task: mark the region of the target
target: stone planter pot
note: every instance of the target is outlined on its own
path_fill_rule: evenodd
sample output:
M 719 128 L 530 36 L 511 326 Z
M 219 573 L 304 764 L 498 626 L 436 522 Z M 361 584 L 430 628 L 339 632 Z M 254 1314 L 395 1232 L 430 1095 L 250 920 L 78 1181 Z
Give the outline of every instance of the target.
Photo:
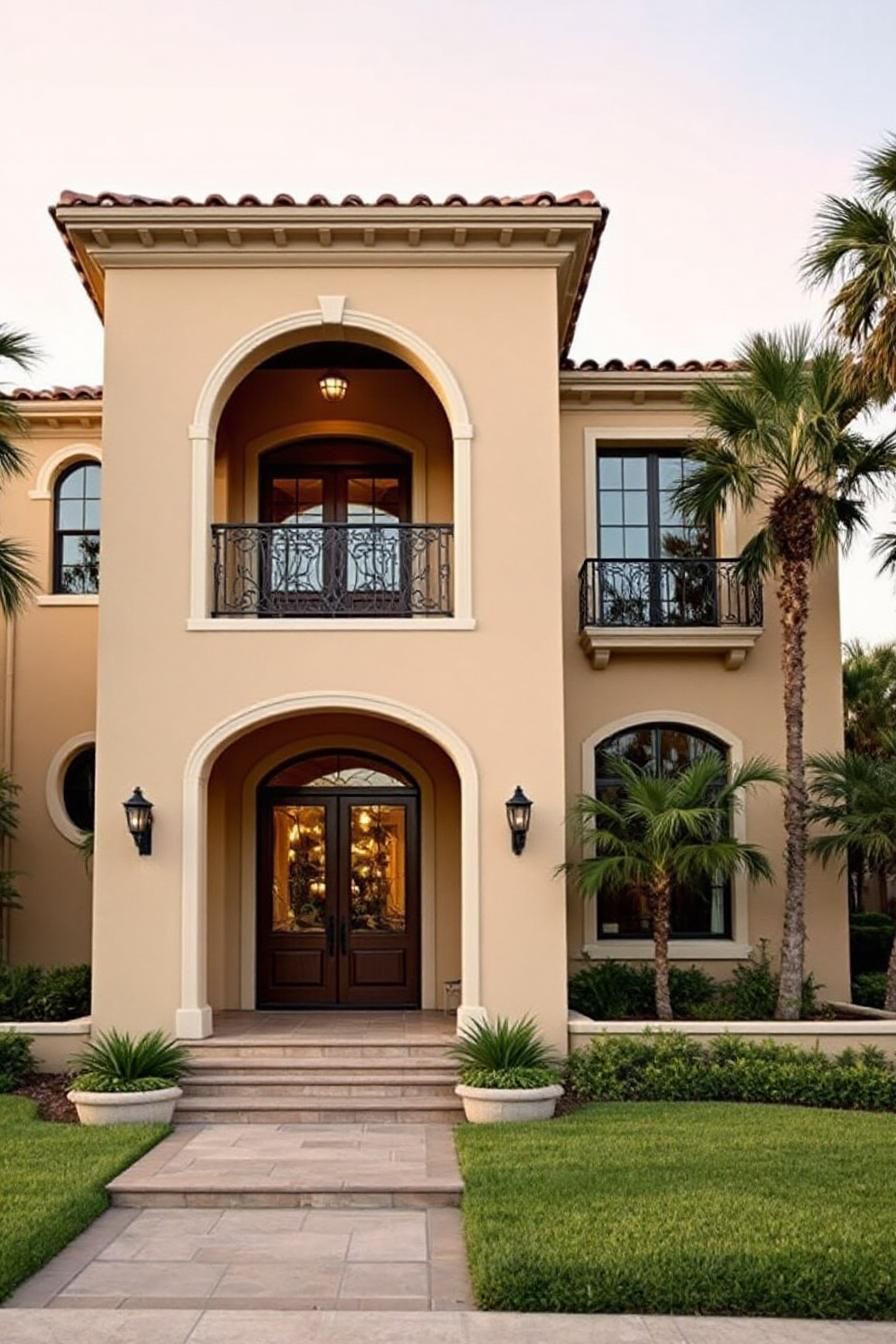
M 563 1088 L 558 1084 L 537 1088 L 523 1089 L 493 1089 L 479 1088 L 458 1084 L 454 1092 L 462 1099 L 466 1118 L 470 1123 L 503 1123 L 547 1119 L 553 1116 L 558 1098 L 563 1095 Z
M 163 1123 L 171 1123 L 176 1102 L 183 1095 L 179 1086 L 142 1092 L 116 1093 L 84 1092 L 75 1090 L 68 1092 L 67 1097 L 76 1107 L 80 1123 L 86 1125 L 97 1125 Z

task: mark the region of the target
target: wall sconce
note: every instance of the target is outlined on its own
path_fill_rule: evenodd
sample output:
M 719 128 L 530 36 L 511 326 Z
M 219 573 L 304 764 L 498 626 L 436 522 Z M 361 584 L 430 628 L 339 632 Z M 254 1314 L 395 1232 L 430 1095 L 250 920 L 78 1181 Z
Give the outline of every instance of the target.
M 505 804 L 508 822 L 511 831 L 512 851 L 515 855 L 520 855 L 524 851 L 531 818 L 532 802 L 524 793 L 521 786 L 517 785 L 513 795 Z
M 141 856 L 150 855 L 152 851 L 152 821 L 153 804 L 145 798 L 140 787 L 136 787 L 132 795 L 123 805 L 126 815 L 128 829 Z
M 319 385 L 323 398 L 329 402 L 341 401 L 345 398 L 349 385 L 349 381 L 343 373 L 335 369 L 328 369 L 319 380 Z

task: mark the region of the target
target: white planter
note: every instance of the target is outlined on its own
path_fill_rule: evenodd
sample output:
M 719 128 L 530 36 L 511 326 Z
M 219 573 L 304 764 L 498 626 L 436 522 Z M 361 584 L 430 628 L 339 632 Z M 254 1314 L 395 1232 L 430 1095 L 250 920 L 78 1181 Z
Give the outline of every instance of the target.
M 537 1088 L 523 1089 L 495 1089 L 479 1088 L 458 1084 L 454 1092 L 462 1099 L 466 1118 L 470 1123 L 504 1123 L 548 1119 L 553 1116 L 558 1098 L 563 1095 L 563 1088 L 558 1084 Z
M 80 1123 L 86 1125 L 97 1125 L 163 1123 L 171 1123 L 176 1102 L 183 1095 L 179 1086 L 142 1092 L 114 1093 L 71 1091 L 66 1096 L 76 1107 Z

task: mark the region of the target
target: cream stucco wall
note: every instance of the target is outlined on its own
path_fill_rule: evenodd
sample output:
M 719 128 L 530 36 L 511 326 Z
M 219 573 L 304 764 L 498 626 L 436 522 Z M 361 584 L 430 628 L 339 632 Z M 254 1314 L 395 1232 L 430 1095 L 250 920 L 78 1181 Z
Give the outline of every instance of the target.
M 560 484 L 556 371 L 556 298 L 553 272 L 480 269 L 448 272 L 418 268 L 353 271 L 109 271 L 106 290 L 105 485 L 106 522 L 103 539 L 103 613 L 99 652 L 99 761 L 94 956 L 96 971 L 95 1014 L 100 1025 L 173 1025 L 180 994 L 181 802 L 185 762 L 195 743 L 212 727 L 256 702 L 307 691 L 378 696 L 430 715 L 463 740 L 475 758 L 481 792 L 481 1000 L 491 1013 L 536 1013 L 558 1045 L 564 1037 L 566 945 L 562 891 L 551 874 L 563 855 L 563 698 L 560 611 Z M 316 309 L 318 293 L 347 293 L 352 307 L 384 316 L 418 333 L 455 372 L 474 424 L 472 489 L 475 502 L 472 553 L 475 630 L 230 630 L 187 631 L 191 478 L 189 427 L 207 373 L 231 345 L 257 326 L 291 312 Z M 139 860 L 120 820 L 120 798 L 138 781 L 157 805 L 153 856 Z M 511 855 L 503 802 L 519 780 L 536 801 L 536 818 L 524 858 Z M 134 556 L 147 575 L 144 601 L 134 601 Z M 159 397 L 159 368 L 164 369 L 165 396 Z
M 20 786 L 20 826 L 9 857 L 23 900 L 22 908 L 8 913 L 8 954 L 13 963 L 72 964 L 90 960 L 91 916 L 91 883 L 77 848 L 58 830 L 47 809 L 47 784 L 51 763 L 66 743 L 94 731 L 95 712 L 97 605 L 55 601 L 52 596 L 52 492 L 57 474 L 72 462 L 94 456 L 100 449 L 99 419 L 85 408 L 80 418 L 59 410 L 55 427 L 26 407 L 29 431 L 21 440 L 29 461 L 27 473 L 4 487 L 1 498 L 3 534 L 21 540 L 32 552 L 31 568 L 41 590 L 15 622 L 14 629 L 3 623 L 2 640 L 4 712 L 0 725 L 3 738 L 3 762 Z
M 697 430 L 678 396 L 655 397 L 645 404 L 630 392 L 595 397 L 591 405 L 580 410 L 567 403 L 561 414 L 563 477 L 563 589 L 566 710 L 566 782 L 570 798 L 591 785 L 583 776 L 583 744 L 600 730 L 629 717 L 703 723 L 741 742 L 744 756 L 763 755 L 782 765 L 784 758 L 783 712 L 781 703 L 780 634 L 773 585 L 765 585 L 763 633 L 739 671 L 727 671 L 718 653 L 613 653 L 606 671 L 594 671 L 578 645 L 577 573 L 583 559 L 597 554 L 587 523 L 586 454 L 594 451 L 594 430 L 600 430 L 601 445 L 612 451 L 614 429 L 619 431 L 618 443 L 669 446 L 677 429 L 683 445 Z M 807 647 L 806 744 L 809 753 L 842 749 L 840 646 L 836 560 L 815 574 Z M 767 786 L 753 794 L 746 808 L 746 834 L 767 851 L 775 870 L 775 882 L 747 889 L 746 916 L 734 930 L 734 943 L 756 947 L 765 938 L 774 956 L 781 938 L 784 882 L 782 806 L 779 790 Z M 848 917 L 844 881 L 837 871 L 812 862 L 809 875 L 807 965 L 832 999 L 849 998 Z M 595 939 L 595 912 L 572 893 L 568 904 L 570 954 L 574 958 Z M 749 520 L 739 517 L 719 526 L 730 556 L 736 555 L 750 533 Z M 733 965 L 719 945 L 705 966 L 712 974 L 728 975 Z M 703 962 L 689 949 L 685 964 Z

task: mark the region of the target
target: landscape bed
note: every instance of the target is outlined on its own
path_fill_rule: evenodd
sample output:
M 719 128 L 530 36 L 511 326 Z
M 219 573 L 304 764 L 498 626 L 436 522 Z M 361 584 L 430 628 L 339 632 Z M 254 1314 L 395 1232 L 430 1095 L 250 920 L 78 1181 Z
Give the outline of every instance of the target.
M 892 1230 L 896 1208 L 896 1115 L 726 1103 L 597 1103 L 551 1123 L 459 1128 L 457 1142 L 465 1182 L 464 1215 L 471 1273 L 478 1306 L 494 1311 L 755 1315 L 848 1319 L 896 1319 L 896 1275 L 893 1268 Z
M 83 1230 L 108 1205 L 104 1185 L 170 1132 L 162 1125 L 85 1129 L 77 1126 L 47 1123 L 37 1119 L 34 1102 L 20 1097 L 0 1096 L 0 1301 Z

